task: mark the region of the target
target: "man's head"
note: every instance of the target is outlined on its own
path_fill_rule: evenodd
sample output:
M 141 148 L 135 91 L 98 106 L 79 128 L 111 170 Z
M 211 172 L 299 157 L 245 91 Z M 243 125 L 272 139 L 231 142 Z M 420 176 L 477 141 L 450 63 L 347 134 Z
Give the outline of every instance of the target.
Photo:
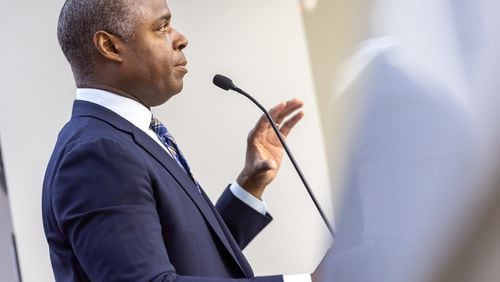
M 170 12 L 165 0 L 67 0 L 61 11 L 58 27 L 58 38 L 62 49 L 72 68 L 78 87 L 91 87 L 107 89 L 132 98 L 149 107 L 160 105 L 182 90 L 183 78 L 186 73 L 186 60 L 182 52 L 187 45 L 187 39 L 170 25 Z

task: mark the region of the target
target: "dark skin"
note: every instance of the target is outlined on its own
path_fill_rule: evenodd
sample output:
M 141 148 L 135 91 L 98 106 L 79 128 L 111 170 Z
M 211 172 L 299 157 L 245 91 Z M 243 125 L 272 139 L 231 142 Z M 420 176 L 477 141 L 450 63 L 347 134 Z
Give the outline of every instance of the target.
M 93 39 L 95 49 L 94 60 L 96 66 L 92 77 L 85 81 L 77 81 L 77 86 L 83 88 L 95 88 L 107 90 L 135 100 L 148 108 L 163 104 L 176 94 L 180 93 L 183 87 L 183 78 L 187 71 L 186 65 L 187 61 L 182 51 L 188 46 L 188 40 L 183 35 L 173 28 L 170 22 L 171 14 L 165 1 L 158 0 L 154 1 L 143 1 L 143 12 L 137 17 L 134 38 L 126 41 L 118 36 L 105 31 L 96 32 Z M 283 149 L 269 123 L 263 115 L 249 135 L 245 166 L 237 179 L 240 185 L 257 198 L 261 199 L 266 186 L 275 178 L 282 160 Z M 304 104 L 299 100 L 295 99 L 276 106 L 269 111 L 279 125 L 282 134 L 285 138 L 304 115 L 303 111 L 298 111 Z
M 173 28 L 171 24 L 171 13 L 165 1 L 161 0 L 142 1 L 143 12 L 136 19 L 134 38 L 129 40 L 124 40 L 118 36 L 105 31 L 99 31 L 94 34 L 93 41 L 95 49 L 93 58 L 95 65 L 95 70 L 91 78 L 83 81 L 77 79 L 77 86 L 81 88 L 94 88 L 106 90 L 137 101 L 149 109 L 163 104 L 176 94 L 180 93 L 183 87 L 183 78 L 187 71 L 187 61 L 182 51 L 188 46 L 187 38 Z M 282 161 L 283 149 L 271 126 L 263 115 L 248 135 L 245 166 L 237 179 L 238 183 L 247 191 L 260 200 L 267 186 L 276 176 Z M 296 99 L 279 104 L 270 110 L 271 115 L 278 125 L 282 135 L 286 138 L 295 126 L 303 117 L 304 113 L 300 110 L 303 106 L 303 102 Z
M 183 89 L 183 78 L 187 71 L 186 65 L 187 61 L 182 51 L 188 44 L 187 39 L 170 25 L 171 15 L 165 1 L 143 1 L 144 7 L 143 12 L 137 16 L 133 39 L 125 41 L 118 36 L 102 31 L 95 33 L 93 40 L 95 49 L 94 60 L 96 67 L 93 75 L 89 82 L 84 82 L 77 83 L 79 87 L 94 87 L 109 90 L 121 95 L 134 99 L 149 108 L 163 104 Z

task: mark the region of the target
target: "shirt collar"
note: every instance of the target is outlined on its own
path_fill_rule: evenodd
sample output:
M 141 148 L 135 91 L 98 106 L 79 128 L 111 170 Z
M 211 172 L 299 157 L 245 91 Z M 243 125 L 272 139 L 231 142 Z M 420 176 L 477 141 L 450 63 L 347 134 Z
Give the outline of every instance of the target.
M 138 128 L 144 131 L 148 131 L 150 126 L 152 115 L 151 111 L 143 105 L 136 101 L 105 90 L 89 88 L 78 88 L 76 92 L 76 99 L 79 100 L 94 103 L 104 107 L 114 112 L 131 123 Z

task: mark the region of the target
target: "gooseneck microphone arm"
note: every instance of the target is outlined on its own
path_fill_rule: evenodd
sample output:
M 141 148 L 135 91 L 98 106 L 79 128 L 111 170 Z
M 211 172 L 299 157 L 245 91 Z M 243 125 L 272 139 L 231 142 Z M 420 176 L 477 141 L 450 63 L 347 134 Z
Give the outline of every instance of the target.
M 246 97 L 250 100 L 265 114 L 277 136 L 285 151 L 293 165 L 316 208 L 333 238 L 335 237 L 334 231 L 327 218 L 319 203 L 316 198 L 303 174 L 294 157 L 281 133 L 277 126 L 272 117 L 264 107 L 255 99 L 247 93 L 241 89 L 234 85 L 231 79 L 219 74 L 216 74 L 213 79 L 213 83 L 220 88 L 227 91 L 232 90 Z

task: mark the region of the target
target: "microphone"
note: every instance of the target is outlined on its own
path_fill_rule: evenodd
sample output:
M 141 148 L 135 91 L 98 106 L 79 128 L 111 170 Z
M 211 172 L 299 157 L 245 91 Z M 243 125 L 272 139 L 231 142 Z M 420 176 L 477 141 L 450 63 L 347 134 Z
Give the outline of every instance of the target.
M 231 79 L 222 75 L 218 74 L 216 75 L 215 75 L 213 79 L 213 83 L 220 88 L 227 91 L 231 89 L 232 90 L 234 90 L 236 87 Z
M 316 198 L 296 161 L 287 144 L 273 119 L 266 109 L 255 99 L 247 93 L 241 89 L 236 86 L 231 79 L 222 75 L 218 74 L 214 76 L 213 80 L 213 84 L 222 89 L 227 91 L 232 90 L 243 95 L 253 102 L 265 115 L 269 121 L 278 138 L 302 182 L 315 206 L 326 226 L 332 237 L 335 238 L 335 233 L 319 203 Z

